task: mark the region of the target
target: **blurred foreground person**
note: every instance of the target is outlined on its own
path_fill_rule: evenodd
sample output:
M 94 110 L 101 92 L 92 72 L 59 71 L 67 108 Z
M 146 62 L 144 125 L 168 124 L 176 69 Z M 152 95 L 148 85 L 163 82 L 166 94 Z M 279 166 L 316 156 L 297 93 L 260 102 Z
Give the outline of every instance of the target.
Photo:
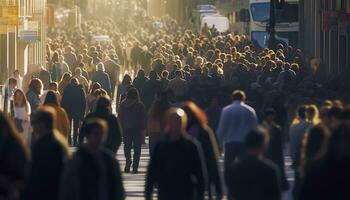
M 119 112 L 118 112 L 123 132 L 124 152 L 126 160 L 126 165 L 124 171 L 129 174 L 131 165 L 132 164 L 133 169 L 133 173 L 138 173 L 139 162 L 141 154 L 141 148 L 143 141 L 144 137 L 144 133 L 146 129 L 147 119 L 146 110 L 144 104 L 140 101 L 139 94 L 136 88 L 132 88 L 127 91 L 126 95 L 126 99 L 122 102 L 119 108 Z M 131 158 L 131 149 L 135 150 L 134 151 L 133 160 Z
M 154 148 L 159 140 L 160 141 L 164 136 L 164 132 L 165 124 L 164 118 L 166 111 L 170 108 L 170 104 L 168 100 L 168 97 L 167 92 L 158 92 L 155 97 L 155 99 L 152 104 L 149 110 L 148 115 L 148 120 L 147 127 L 149 138 L 149 144 L 150 156 Z
M 204 196 L 205 184 L 207 175 L 206 172 L 204 156 L 200 144 L 193 139 L 186 133 L 187 119 L 185 112 L 181 109 L 177 108 L 173 108 L 168 111 L 166 118 L 166 135 L 164 139 L 158 142 L 152 154 L 150 162 L 148 166 L 145 193 L 146 200 L 151 200 L 154 188 L 154 187 L 158 188 L 158 200 L 203 200 Z
M 52 91 L 48 91 L 45 98 L 44 105 L 49 106 L 55 109 L 56 113 L 56 127 L 59 132 L 64 136 L 65 140 L 65 141 L 68 145 L 68 139 L 70 135 L 70 121 L 68 116 L 66 112 L 60 105 L 58 99 L 58 94 Z
M 113 153 L 103 147 L 107 137 L 107 131 L 108 127 L 106 122 L 101 119 L 90 117 L 85 123 L 84 134 L 87 140 L 87 143 L 82 145 L 68 163 L 64 171 L 61 187 L 60 200 L 124 200 L 124 191 L 119 164 L 115 158 Z
M 61 135 L 54 130 L 56 118 L 54 109 L 49 107 L 44 106 L 35 113 L 33 115 L 31 121 L 33 129 L 33 137 L 34 139 L 32 151 L 32 162 L 30 170 L 30 177 L 23 194 L 23 200 L 57 200 L 58 198 L 59 186 L 64 165 L 67 158 L 67 149 L 64 143 Z
M 107 149 L 116 154 L 121 144 L 122 138 L 121 127 L 119 121 L 116 116 L 112 114 L 112 108 L 110 99 L 106 97 L 99 97 L 98 101 L 97 99 L 96 111 L 87 115 L 83 123 L 81 131 L 79 135 L 79 144 L 83 144 L 84 140 L 86 131 L 85 132 L 86 125 L 85 125 L 87 121 L 91 118 L 99 118 L 104 120 L 107 122 L 108 128 L 107 138 L 104 144 L 106 149 Z
M 185 111 L 188 118 L 187 128 L 186 129 L 188 134 L 197 139 L 201 146 L 202 147 L 206 163 L 206 167 L 208 176 L 208 193 L 209 199 L 222 199 L 223 193 L 221 185 L 221 179 L 219 173 L 218 165 L 217 163 L 217 159 L 219 155 L 219 150 L 215 136 L 213 132 L 207 124 L 207 119 L 205 113 L 197 105 L 192 102 L 186 102 L 183 107 Z M 213 195 L 212 190 L 213 186 L 215 189 L 215 195 Z M 213 197 L 216 196 L 216 198 Z
M 258 129 L 249 131 L 245 139 L 245 155 L 240 158 L 235 162 L 228 166 L 226 173 L 226 182 L 228 189 L 228 195 L 229 199 L 240 200 L 281 200 L 281 189 L 279 171 L 278 167 L 267 159 L 263 158 L 264 151 L 266 150 L 268 144 L 269 138 L 268 134 L 265 129 L 259 128 Z
M 14 125 L 10 119 L 2 112 L 0 112 L 0 177 L 0 199 L 9 200 L 19 200 L 20 190 L 23 188 L 25 180 L 28 178 L 29 159 L 29 150 L 23 141 L 25 141 L 21 136 L 16 130 Z
M 73 146 L 77 146 L 78 144 L 78 135 L 81 123 L 84 118 L 85 114 L 86 106 L 86 100 L 85 93 L 82 86 L 81 86 L 76 78 L 72 78 L 69 85 L 65 88 L 62 98 L 61 104 L 62 106 L 66 111 L 70 120 L 70 123 L 72 123 L 73 135 L 73 139 L 71 143 L 71 138 L 69 135 L 69 141 Z
M 304 200 L 314 199 L 321 200 L 331 200 L 335 199 L 340 200 L 346 200 L 350 199 L 349 187 L 350 173 L 350 126 L 345 124 L 335 129 L 332 133 L 329 141 L 328 148 L 324 156 L 318 159 L 317 158 L 311 162 L 305 171 L 305 177 L 301 184 L 300 194 L 298 200 Z

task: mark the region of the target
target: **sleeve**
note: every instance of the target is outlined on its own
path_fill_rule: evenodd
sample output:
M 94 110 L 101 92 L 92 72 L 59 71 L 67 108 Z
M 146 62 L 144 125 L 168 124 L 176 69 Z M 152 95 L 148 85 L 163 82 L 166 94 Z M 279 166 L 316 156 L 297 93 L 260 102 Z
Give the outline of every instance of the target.
M 227 120 L 225 115 L 224 111 L 221 111 L 221 113 L 218 127 L 217 132 L 217 136 L 220 147 L 223 149 L 225 137 L 226 137 L 227 128 L 226 125 L 227 124 L 226 121 Z
M 145 187 L 145 200 L 152 200 L 152 197 L 154 185 L 158 184 L 157 183 L 156 177 L 158 177 L 158 165 L 157 161 L 159 160 L 159 151 L 160 149 L 159 144 L 157 144 L 152 154 L 151 159 L 148 166 L 146 178 Z

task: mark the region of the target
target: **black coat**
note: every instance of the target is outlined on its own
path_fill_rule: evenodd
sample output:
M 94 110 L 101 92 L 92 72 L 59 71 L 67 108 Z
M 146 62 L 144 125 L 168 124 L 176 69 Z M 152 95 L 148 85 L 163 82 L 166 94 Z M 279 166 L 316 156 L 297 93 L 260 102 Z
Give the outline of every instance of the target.
M 162 91 L 162 82 L 161 84 L 160 80 L 149 80 L 147 81 L 146 81 L 143 87 L 141 95 L 141 99 L 142 101 L 145 105 L 147 110 L 149 109 L 154 99 L 156 93 Z
M 145 192 L 146 200 L 151 200 L 154 186 L 158 188 L 158 200 L 203 200 L 204 196 L 204 188 L 206 177 L 206 172 L 203 153 L 200 144 L 194 140 L 190 138 L 190 136 L 183 135 L 178 141 L 172 141 L 167 138 L 158 142 L 152 154 L 150 163 L 148 167 Z
M 239 160 L 239 161 L 228 167 L 226 174 L 226 182 L 228 190 L 228 196 L 237 200 L 281 200 L 281 190 L 279 172 L 278 167 L 274 164 L 266 159 L 253 156 L 245 156 Z
M 86 99 L 84 90 L 82 86 L 80 85 L 68 84 L 70 85 L 67 85 L 63 93 L 62 98 L 61 105 L 66 111 L 69 117 L 70 118 L 82 120 L 84 119 L 86 106 Z
M 116 160 L 111 152 L 105 150 L 101 150 L 98 155 L 99 156 L 94 157 L 83 147 L 81 147 L 68 163 L 63 175 L 60 197 L 61 200 L 122 200 L 125 198 L 124 194 L 124 190 L 122 182 L 122 178 L 118 161 Z
M 92 80 L 93 82 L 97 82 L 102 86 L 100 87 L 107 91 L 108 94 L 111 94 L 111 82 L 109 76 L 106 72 L 100 71 L 96 71 L 94 75 Z
M 30 177 L 26 187 L 23 193 L 23 198 L 21 199 L 28 200 L 58 200 L 61 177 L 66 160 L 68 156 L 67 150 L 61 142 L 55 137 L 54 133 L 51 133 L 35 142 L 32 149 L 32 162 L 30 172 Z
M 108 134 L 105 146 L 107 149 L 115 153 L 116 153 L 119 148 L 121 144 L 122 138 L 122 133 L 121 126 L 117 117 L 112 114 L 100 112 L 98 110 L 97 112 L 91 113 L 87 115 L 83 123 L 81 131 L 79 135 L 79 143 L 82 144 L 85 136 L 85 122 L 90 118 L 99 118 L 103 119 L 107 122 L 108 126 Z

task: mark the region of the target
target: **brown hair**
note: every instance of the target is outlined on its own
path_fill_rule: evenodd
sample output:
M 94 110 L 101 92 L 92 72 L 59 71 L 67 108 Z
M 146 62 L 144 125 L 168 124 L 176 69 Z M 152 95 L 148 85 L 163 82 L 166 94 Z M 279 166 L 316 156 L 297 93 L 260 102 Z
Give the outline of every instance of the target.
M 40 94 L 43 87 L 42 81 L 40 79 L 36 78 L 35 78 L 31 80 L 29 86 L 29 90 L 33 90 L 34 91 L 38 94 Z

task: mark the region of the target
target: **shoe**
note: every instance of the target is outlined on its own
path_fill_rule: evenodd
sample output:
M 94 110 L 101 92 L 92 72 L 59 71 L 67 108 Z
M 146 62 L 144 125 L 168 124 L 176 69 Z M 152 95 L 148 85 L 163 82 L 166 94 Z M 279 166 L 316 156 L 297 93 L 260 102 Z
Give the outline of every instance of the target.
M 138 170 L 137 169 L 133 169 L 132 173 L 134 174 L 138 174 Z
M 130 173 L 130 169 L 126 167 L 125 166 L 124 172 L 126 173 Z

